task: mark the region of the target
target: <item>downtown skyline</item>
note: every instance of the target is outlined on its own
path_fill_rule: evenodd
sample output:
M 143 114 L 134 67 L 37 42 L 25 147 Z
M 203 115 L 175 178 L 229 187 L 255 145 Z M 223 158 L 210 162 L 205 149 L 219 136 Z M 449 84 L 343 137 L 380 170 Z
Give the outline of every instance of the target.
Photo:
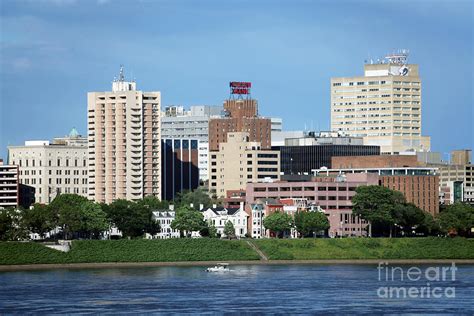
M 472 5 L 468 1 L 423 3 L 393 2 L 343 2 L 337 6 L 325 1 L 315 2 L 299 1 L 294 4 L 282 1 L 241 2 L 224 4 L 213 1 L 203 1 L 198 8 L 190 2 L 152 2 L 46 0 L 42 1 L 2 1 L 1 19 L 2 33 L 0 78 L 1 82 L 1 120 L 0 157 L 6 159 L 7 145 L 20 145 L 28 139 L 49 139 L 66 134 L 73 126 L 86 136 L 86 108 L 88 91 L 107 91 L 121 64 L 125 64 L 126 78 L 137 79 L 138 90 L 162 92 L 162 106 L 203 104 L 220 105 L 228 96 L 228 82 L 238 80 L 253 82 L 252 96 L 259 101 L 260 114 L 267 117 L 283 117 L 283 130 L 328 130 L 330 118 L 330 77 L 363 75 L 364 60 L 380 58 L 398 48 L 410 48 L 409 62 L 418 64 L 423 85 L 423 134 L 431 136 L 431 150 L 445 153 L 454 149 L 473 147 L 473 131 L 470 123 L 473 119 L 472 74 L 472 43 L 461 39 L 472 38 Z

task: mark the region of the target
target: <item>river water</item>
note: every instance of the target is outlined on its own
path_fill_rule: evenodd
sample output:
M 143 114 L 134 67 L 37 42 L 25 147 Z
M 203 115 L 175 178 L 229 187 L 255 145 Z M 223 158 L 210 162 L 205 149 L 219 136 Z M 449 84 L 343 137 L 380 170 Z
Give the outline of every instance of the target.
M 87 313 L 116 314 L 159 313 L 163 314 L 178 313 L 225 313 L 336 314 L 413 313 L 474 314 L 474 265 L 458 265 L 454 277 L 447 272 L 443 281 L 441 273 L 436 277 L 436 268 L 439 272 L 448 265 L 419 266 L 389 266 L 396 269 L 393 279 L 390 271 L 386 274 L 385 266 L 369 265 L 240 265 L 231 267 L 231 271 L 224 273 L 208 273 L 204 271 L 205 267 L 160 267 L 97 269 L 65 269 L 38 271 L 0 272 L 0 314 L 42 314 Z M 424 297 L 409 295 L 402 292 L 390 296 L 390 288 L 416 288 L 419 294 L 422 287 L 430 288 L 424 292 Z M 421 278 L 412 277 L 409 281 L 406 274 L 409 268 L 420 269 Z

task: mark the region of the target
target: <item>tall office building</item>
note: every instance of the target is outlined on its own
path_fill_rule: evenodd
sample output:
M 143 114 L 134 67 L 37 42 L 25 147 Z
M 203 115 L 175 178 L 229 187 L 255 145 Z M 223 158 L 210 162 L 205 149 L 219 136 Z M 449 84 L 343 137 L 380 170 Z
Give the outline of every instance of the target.
M 227 134 L 227 141 L 219 144 L 219 151 L 210 152 L 210 173 L 209 188 L 211 193 L 218 197 L 226 197 L 228 190 L 238 190 L 245 189 L 247 183 L 272 180 L 280 180 L 280 155 L 279 151 L 263 149 L 260 143 L 249 141 L 249 133 L 245 132 L 231 132 Z
M 77 130 L 73 128 L 68 136 L 53 139 L 52 144 L 48 141 L 26 141 L 24 146 L 8 146 L 9 159 L 9 163 L 19 167 L 19 179 L 21 185 L 32 187 L 34 194 L 34 202 L 38 203 L 47 204 L 51 202 L 56 196 L 62 193 L 66 193 L 77 194 L 83 196 L 87 196 L 88 183 L 87 166 L 87 138 L 78 134 Z
M 136 82 L 125 81 L 122 67 L 119 77 L 113 81 L 112 91 L 88 93 L 88 141 L 89 145 L 88 162 L 89 186 L 88 191 L 89 199 L 99 202 L 110 203 L 117 199 L 137 200 L 149 195 L 161 198 L 160 114 L 161 92 L 145 92 L 136 90 Z
M 199 106 L 191 106 L 190 110 L 186 110 L 181 106 L 169 106 L 162 112 L 161 123 L 161 135 L 163 139 L 178 139 L 182 141 L 190 139 L 199 140 L 198 149 L 199 155 L 198 159 L 199 177 L 200 181 L 207 181 L 209 177 L 208 169 L 209 131 L 209 122 L 210 118 L 220 118 L 223 114 L 223 106 L 213 106 L 201 105 Z
M 249 133 L 249 138 L 251 142 L 259 142 L 263 149 L 271 149 L 271 136 L 272 124 L 270 118 L 263 118 L 258 115 L 258 105 L 257 100 L 250 98 L 251 82 L 230 82 L 230 98 L 224 102 L 225 117 L 221 118 L 214 118 L 209 121 L 209 151 L 215 151 L 219 150 L 219 143 L 227 141 L 227 132 L 245 132 Z M 276 120 L 274 120 L 275 129 L 279 128 Z
M 366 64 L 364 68 L 364 76 L 336 78 L 331 78 L 331 130 L 339 131 L 351 136 L 364 137 L 364 145 L 380 145 L 382 154 L 396 154 L 408 151 L 430 151 L 430 138 L 422 135 L 422 116 L 421 81 L 418 70 L 418 65 L 412 64 L 407 64 L 408 52 L 404 49 L 397 53 L 387 56 L 382 62 Z

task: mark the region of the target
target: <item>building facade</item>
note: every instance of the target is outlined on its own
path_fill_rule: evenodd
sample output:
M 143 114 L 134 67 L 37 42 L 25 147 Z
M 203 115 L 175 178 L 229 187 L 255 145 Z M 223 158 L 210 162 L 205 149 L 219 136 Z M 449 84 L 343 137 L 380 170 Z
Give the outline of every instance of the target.
M 257 100 L 251 99 L 229 99 L 224 102 L 224 107 L 225 117 L 221 118 L 212 118 L 209 122 L 209 151 L 215 151 L 219 150 L 219 143 L 227 141 L 227 133 L 232 132 L 245 132 L 249 133 L 249 139 L 253 142 L 259 142 L 263 149 L 271 149 L 271 119 L 267 118 L 258 117 L 258 105 Z
M 19 170 L 17 165 L 5 165 L 2 159 L 0 159 L 0 209 L 5 208 L 14 207 L 18 207 L 20 203 L 19 190 L 20 192 Z
M 364 145 L 363 138 L 359 137 L 347 136 L 343 134 L 338 132 L 333 132 L 323 131 L 317 132 L 312 131 L 304 133 L 302 137 L 289 137 L 285 139 L 284 146 L 301 146 L 324 145 Z
M 161 158 L 162 172 L 161 184 L 162 190 L 162 199 L 173 200 L 177 195 L 177 194 L 186 190 L 190 191 L 196 189 L 199 185 L 199 171 L 198 167 L 199 161 L 199 140 L 195 139 L 181 139 L 175 138 L 173 139 L 162 139 L 162 154 Z
M 311 174 L 311 170 L 324 167 L 331 168 L 332 164 L 331 159 L 336 156 L 343 156 L 380 155 L 380 146 L 350 145 L 335 145 L 330 144 L 326 145 L 291 146 L 273 147 L 279 150 L 281 157 L 281 170 L 285 175 L 298 174 Z
M 423 166 L 418 160 L 417 155 L 375 155 L 371 156 L 336 156 L 331 158 L 332 161 L 331 166 L 334 169 L 366 168 L 368 167 L 373 168 L 407 167 L 412 167 Z
M 199 150 L 199 179 L 204 182 L 209 179 L 208 165 L 209 137 L 209 122 L 210 118 L 221 118 L 223 115 L 223 106 L 213 106 L 201 105 L 199 106 L 191 106 L 190 110 L 186 110 L 181 106 L 168 106 L 162 114 L 161 123 L 161 136 L 165 139 L 197 139 L 199 142 L 198 152 Z
M 77 194 L 86 197 L 88 196 L 88 182 L 87 161 L 88 155 L 87 138 L 78 135 L 74 128 L 68 136 L 60 138 L 55 138 L 51 144 L 49 141 L 26 141 L 24 146 L 8 146 L 9 163 L 19 167 L 19 176 L 21 185 L 32 187 L 34 192 L 34 202 L 44 204 L 48 204 L 58 195 L 64 193 Z
M 174 220 L 176 215 L 174 210 L 174 206 L 170 205 L 170 210 L 165 210 L 153 211 L 153 219 L 160 224 L 160 232 L 157 234 L 152 236 L 148 234 L 147 238 L 152 239 L 160 239 L 179 238 L 180 234 L 179 230 L 171 228 L 171 224 Z
M 260 199 L 290 199 L 305 200 L 308 204 L 312 204 L 323 209 L 330 223 L 329 236 L 333 237 L 340 236 L 365 236 L 367 233 L 366 229 L 367 223 L 358 217 L 352 214 L 352 199 L 358 186 L 371 185 L 379 185 L 379 176 L 376 174 L 349 174 L 343 177 L 331 175 L 314 177 L 312 181 L 298 182 L 283 182 L 283 181 L 263 183 L 248 183 L 246 190 L 246 204 L 251 205 Z
M 218 197 L 225 197 L 228 190 L 236 190 L 245 189 L 247 182 L 261 182 L 269 179 L 278 180 L 280 177 L 280 155 L 278 151 L 270 150 L 264 150 L 259 142 L 253 142 L 249 140 L 249 134 L 245 132 L 231 132 L 227 134 L 227 141 L 219 143 L 219 151 L 210 152 L 210 163 L 209 167 L 210 173 L 209 188 L 211 193 Z
M 249 215 L 244 211 L 243 204 L 238 208 L 234 208 L 214 207 L 206 209 L 203 213 L 204 219 L 210 224 L 217 228 L 217 234 L 223 237 L 227 237 L 224 232 L 225 224 L 229 221 L 233 224 L 235 231 L 235 236 L 238 238 L 246 237 L 248 230 L 247 231 L 248 223 L 248 219 Z
M 364 143 L 368 145 L 380 145 L 382 154 L 396 154 L 408 151 L 430 151 L 430 138 L 422 135 L 422 86 L 417 64 L 407 64 L 408 53 L 403 51 L 387 56 L 382 63 L 364 65 L 364 76 L 336 78 L 331 78 L 331 129 L 351 136 L 364 137 Z
M 89 199 L 99 202 L 110 203 L 117 199 L 138 200 L 150 194 L 161 199 L 161 161 L 160 110 L 161 96 L 160 92 L 145 92 L 136 90 L 136 83 L 125 81 L 122 68 L 119 78 L 113 82 L 112 91 L 88 93 L 88 168 L 89 180 L 88 195 Z
M 317 176 L 342 175 L 347 176 L 351 174 L 374 174 L 379 176 L 379 182 L 376 184 L 401 192 L 404 196 L 407 202 L 415 204 L 419 208 L 435 216 L 439 211 L 439 176 L 436 168 L 424 167 L 400 167 L 372 168 L 331 169 L 325 169 L 313 170 L 313 175 Z
M 440 186 L 442 191 L 446 188 L 450 188 L 453 189 L 455 184 L 461 183 L 462 189 L 462 194 L 461 199 L 457 199 L 457 201 L 466 202 L 470 204 L 474 204 L 474 164 L 468 163 L 469 164 L 457 165 L 452 164 L 444 165 L 433 165 L 439 169 L 440 181 Z M 454 199 L 454 193 L 453 196 Z

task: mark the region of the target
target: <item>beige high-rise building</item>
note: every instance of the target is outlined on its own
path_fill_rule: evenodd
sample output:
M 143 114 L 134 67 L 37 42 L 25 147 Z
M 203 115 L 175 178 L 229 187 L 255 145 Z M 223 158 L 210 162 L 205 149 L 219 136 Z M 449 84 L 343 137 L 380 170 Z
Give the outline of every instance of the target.
M 245 189 L 248 182 L 260 182 L 280 179 L 280 152 L 273 150 L 262 150 L 260 142 L 249 142 L 249 132 L 229 132 L 227 135 L 227 141 L 219 143 L 219 151 L 211 151 L 209 168 L 210 172 L 210 177 L 209 184 L 210 192 L 218 197 L 225 197 L 228 190 L 236 190 Z
M 397 154 L 408 151 L 430 151 L 430 138 L 422 135 L 422 99 L 421 95 L 422 87 L 417 65 L 407 63 L 408 52 L 404 50 L 388 56 L 383 62 L 367 64 L 364 67 L 364 76 L 335 78 L 331 78 L 331 127 L 332 131 L 338 131 L 350 136 L 363 137 L 365 145 L 380 145 L 382 154 Z
M 136 83 L 125 81 L 122 68 L 119 77 L 112 83 L 112 91 L 106 92 L 88 92 L 88 141 L 89 145 L 88 162 L 89 186 L 88 191 L 89 199 L 99 202 L 110 203 L 118 199 L 137 200 L 149 195 L 161 198 L 160 116 L 160 110 L 161 96 L 160 92 L 144 92 L 136 90 Z

